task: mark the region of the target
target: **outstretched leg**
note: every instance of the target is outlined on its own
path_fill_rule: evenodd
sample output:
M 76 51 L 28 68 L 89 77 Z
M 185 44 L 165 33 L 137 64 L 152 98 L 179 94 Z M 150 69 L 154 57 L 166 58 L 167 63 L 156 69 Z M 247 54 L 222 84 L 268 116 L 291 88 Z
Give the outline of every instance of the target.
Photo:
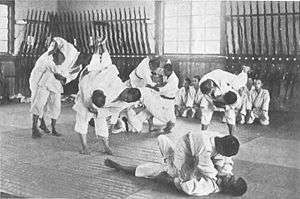
M 105 165 L 111 168 L 113 168 L 117 170 L 117 171 L 121 171 L 129 175 L 135 176 L 136 171 L 137 167 L 138 166 L 125 166 L 118 163 L 110 159 L 105 159 L 104 164 Z M 154 181 L 159 183 L 163 183 L 168 185 L 173 184 L 173 179 L 166 171 L 162 171 L 156 176 L 151 177 L 150 179 Z
M 105 158 L 104 165 L 105 165 L 111 168 L 113 168 L 119 171 L 122 171 L 126 173 L 127 174 L 135 176 L 135 173 L 137 166 L 124 166 L 112 160 L 107 158 L 106 160 Z

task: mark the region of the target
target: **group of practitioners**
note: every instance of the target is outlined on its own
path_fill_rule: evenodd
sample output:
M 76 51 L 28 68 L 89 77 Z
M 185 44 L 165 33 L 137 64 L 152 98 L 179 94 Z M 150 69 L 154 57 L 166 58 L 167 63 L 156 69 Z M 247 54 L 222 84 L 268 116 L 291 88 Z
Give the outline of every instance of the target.
M 147 178 L 173 184 L 179 190 L 189 195 L 201 196 L 221 192 L 236 196 L 243 195 L 247 189 L 247 182 L 242 178 L 236 178 L 232 172 L 233 168 L 233 162 L 231 157 L 238 153 L 240 145 L 238 140 L 233 134 L 238 103 L 240 108 L 240 114 L 245 117 L 248 111 L 250 115 L 248 123 L 258 117 L 263 125 L 268 122 L 268 107 L 265 102 L 265 98 L 269 97 L 266 90 L 261 89 L 262 84 L 260 80 L 255 81 L 253 92 L 245 90 L 247 86 L 249 67 L 243 67 L 241 73 L 237 75 L 218 69 L 206 74 L 202 78 L 196 75 L 192 81 L 186 77 L 183 87 L 178 90 L 179 81 L 169 60 L 161 65 L 160 57 L 145 58 L 131 73 L 128 81 L 124 82 L 120 79 L 117 67 L 113 64 L 109 53 L 106 47 L 106 39 L 97 39 L 95 52 L 87 63 L 81 60 L 82 56 L 71 43 L 59 37 L 54 37 L 47 51 L 37 60 L 30 77 L 31 101 L 31 112 L 33 116 L 32 137 L 39 139 L 42 135 L 39 129 L 54 136 L 62 136 L 55 128 L 61 109 L 61 94 L 63 90 L 63 85 L 79 77 L 78 91 L 73 108 L 76 113 L 76 120 L 74 130 L 78 133 L 82 147 L 81 154 L 90 154 L 87 144 L 88 126 L 94 127 L 96 136 L 102 143 L 106 153 L 112 155 L 112 151 L 109 144 L 109 134 L 127 131 L 142 132 L 144 122 L 148 122 L 148 131 L 158 133 L 158 144 L 164 163 L 147 163 L 136 166 L 122 165 L 110 159 L 106 159 L 104 163 L 107 166 L 134 176 Z M 176 123 L 176 116 L 189 117 L 195 117 L 201 120 L 202 129 L 197 132 L 188 132 L 176 140 L 172 140 L 166 135 L 172 131 Z M 207 130 L 214 111 L 221 109 L 225 110 L 225 118 L 229 128 L 229 135 L 223 135 L 217 132 Z M 45 120 L 46 115 L 51 118 L 51 132 L 47 127 Z M 154 118 L 162 124 L 159 129 L 154 123 Z
M 193 118 L 201 120 L 202 130 L 205 130 L 211 119 L 212 113 L 214 111 L 225 112 L 222 122 L 227 122 L 231 133 L 232 133 L 232 127 L 236 122 L 236 118 L 240 124 L 252 124 L 257 117 L 262 125 L 269 125 L 269 111 L 270 95 L 267 89 L 262 88 L 263 84 L 261 79 L 255 79 L 247 78 L 246 73 L 250 70 L 245 65 L 239 75 L 235 75 L 231 73 L 217 69 L 205 75 L 201 79 L 199 75 L 195 75 L 192 80 L 188 77 L 184 79 L 183 86 L 176 94 L 175 107 L 175 113 L 177 117 L 189 118 Z M 235 103 L 230 106 L 227 106 L 223 104 L 212 103 L 208 103 L 204 94 L 205 93 L 204 82 L 208 79 L 213 80 L 217 89 L 224 90 L 233 88 L 232 92 L 236 92 L 237 99 Z M 225 88 L 229 86 L 233 86 L 230 88 Z M 201 91 L 201 85 L 203 86 Z

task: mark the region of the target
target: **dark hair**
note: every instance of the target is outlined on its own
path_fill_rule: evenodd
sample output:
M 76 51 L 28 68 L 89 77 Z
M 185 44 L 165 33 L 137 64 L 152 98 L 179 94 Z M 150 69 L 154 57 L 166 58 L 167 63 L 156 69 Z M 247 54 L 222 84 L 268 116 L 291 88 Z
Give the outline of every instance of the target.
M 94 92 L 93 90 L 92 99 L 92 103 L 96 105 L 96 106 L 100 108 L 104 106 L 105 105 L 106 97 L 103 92 L 104 91 L 99 90 L 95 90 Z
M 59 56 L 62 56 L 64 61 L 66 58 L 64 54 L 59 50 L 57 48 L 57 50 L 53 52 L 53 55 L 52 53 L 54 63 L 57 64 L 58 60 L 59 62 Z M 60 63 L 58 63 L 58 64 L 62 64 Z
M 234 196 L 242 196 L 245 192 L 246 194 L 247 188 L 247 184 L 245 180 L 243 178 L 239 177 L 235 182 L 236 183 L 234 183 L 229 186 L 229 191 L 230 189 L 229 193 L 230 193 Z
M 209 79 L 208 79 L 204 81 L 200 84 L 200 89 L 203 94 L 207 94 L 211 91 L 212 87 L 212 85 L 211 87 L 213 81 Z
M 200 81 L 201 77 L 199 75 L 195 75 L 195 76 L 192 77 L 196 79 L 199 81 Z
M 226 103 L 226 104 L 230 105 L 234 104 L 237 100 L 237 94 L 231 91 L 228 91 L 228 92 L 224 94 L 224 99 Z
M 239 142 L 237 138 L 231 135 L 226 135 L 228 136 L 220 137 L 222 138 L 217 137 L 218 141 L 219 139 L 219 144 L 222 145 L 222 154 L 220 155 L 223 155 L 227 157 L 230 157 L 237 154 L 239 150 L 239 146 L 240 146 Z
M 184 79 L 187 83 L 188 81 L 188 84 L 191 84 L 191 79 L 187 77 Z
M 163 68 L 169 71 L 173 71 L 173 67 L 172 64 L 168 63 L 166 64 L 165 64 Z
M 132 102 L 134 102 L 138 101 L 141 97 L 141 93 L 139 89 L 137 88 L 129 88 L 128 93 L 129 94 L 135 97 L 132 99 Z

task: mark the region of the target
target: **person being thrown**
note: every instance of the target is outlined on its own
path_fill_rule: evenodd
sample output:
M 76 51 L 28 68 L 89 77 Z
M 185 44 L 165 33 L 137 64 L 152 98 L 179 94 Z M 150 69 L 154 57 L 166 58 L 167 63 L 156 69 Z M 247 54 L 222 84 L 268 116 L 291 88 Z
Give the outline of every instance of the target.
M 242 178 L 236 179 L 232 172 L 232 168 L 233 162 L 229 156 L 235 155 L 237 153 L 239 146 L 237 139 L 230 135 L 221 137 L 219 133 L 207 132 L 195 133 L 189 133 L 180 138 L 175 145 L 166 135 L 160 135 L 158 138 L 158 144 L 165 163 L 147 163 L 136 166 L 124 166 L 110 159 L 106 159 L 103 163 L 107 166 L 137 177 L 149 178 L 160 182 L 164 182 L 168 184 L 174 184 L 178 190 L 182 191 L 188 195 L 195 196 L 202 196 L 220 192 L 234 196 L 241 196 L 247 191 L 247 182 Z
M 232 134 L 236 123 L 236 118 L 235 109 L 239 101 L 239 97 L 238 90 L 242 87 L 246 85 L 248 78 L 247 72 L 249 72 L 250 68 L 244 65 L 242 71 L 239 75 L 237 75 L 218 69 L 212 71 L 203 76 L 199 82 L 201 91 L 204 96 L 202 97 L 200 105 L 202 114 L 201 119 L 202 130 L 207 130 L 208 126 L 210 122 L 214 111 L 218 108 L 225 108 L 225 118 L 229 129 L 229 133 Z
M 90 120 L 94 118 L 95 133 L 99 139 L 101 139 L 107 154 L 113 154 L 109 146 L 109 134 L 112 130 L 110 127 L 110 123 L 116 124 L 120 111 L 130 106 L 132 102 L 138 101 L 141 95 L 139 90 L 136 88 L 126 88 L 126 86 L 118 76 L 119 73 L 115 65 L 113 65 L 110 57 L 107 51 L 104 40 L 101 44 L 97 44 L 102 46 L 104 50 L 100 63 L 99 54 L 99 50 L 97 50 L 90 63 L 82 72 L 79 78 L 79 89 L 73 109 L 77 112 L 76 117 L 75 131 L 78 133 L 81 141 L 82 149 L 81 154 L 90 154 L 89 149 L 88 151 L 86 136 Z

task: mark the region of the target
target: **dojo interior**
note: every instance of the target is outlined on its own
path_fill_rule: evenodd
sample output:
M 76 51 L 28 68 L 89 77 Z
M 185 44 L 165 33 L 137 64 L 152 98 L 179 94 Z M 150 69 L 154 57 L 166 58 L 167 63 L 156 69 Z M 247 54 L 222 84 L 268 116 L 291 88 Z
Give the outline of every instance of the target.
M 128 80 L 130 72 L 147 56 L 160 56 L 164 61 L 171 60 L 175 72 L 179 79 L 179 88 L 183 85 L 184 78 L 197 75 L 201 76 L 217 68 L 238 74 L 242 65 L 250 66 L 252 70 L 249 77 L 261 79 L 265 88 L 269 90 L 271 98 L 270 105 L 270 127 L 250 126 L 238 126 L 238 136 L 245 148 L 236 160 L 236 173 L 246 176 L 249 183 L 248 193 L 242 198 L 296 198 L 299 193 L 299 162 L 289 155 L 296 152 L 299 144 L 300 83 L 299 79 L 300 57 L 300 1 L 207 1 L 201 0 L 167 1 L 61 0 L 0 0 L 0 67 L 1 83 L 0 92 L 1 140 L 2 178 L 0 188 L 2 196 L 46 197 L 87 198 L 186 198 L 170 188 L 153 183 L 149 184 L 146 180 L 135 179 L 122 174 L 112 172 L 103 165 L 103 155 L 99 153 L 92 134 L 89 139 L 95 153 L 90 157 L 83 157 L 77 154 L 76 143 L 78 139 L 72 132 L 75 118 L 67 100 L 58 127 L 67 133 L 64 137 L 54 141 L 48 138 L 38 143 L 31 141 L 29 108 L 30 98 L 29 81 L 30 73 L 40 55 L 46 51 L 52 36 L 59 36 L 71 43 L 82 53 L 91 54 L 95 51 L 94 41 L 97 37 L 105 35 L 107 39 L 109 52 L 120 73 L 120 78 L 124 81 Z M 117 148 L 117 159 L 124 163 L 140 163 L 147 160 L 158 161 L 158 149 L 153 149 L 156 143 L 154 139 L 140 135 L 114 135 L 113 147 Z M 197 130 L 201 123 L 180 118 L 178 132 Z M 76 89 L 77 80 L 64 86 L 64 99 L 69 99 Z M 220 120 L 218 113 L 211 128 L 220 131 L 226 132 L 227 128 Z M 224 198 L 218 194 L 211 197 Z M 274 155 L 269 154 L 273 149 Z M 270 156 L 275 158 L 269 161 Z

